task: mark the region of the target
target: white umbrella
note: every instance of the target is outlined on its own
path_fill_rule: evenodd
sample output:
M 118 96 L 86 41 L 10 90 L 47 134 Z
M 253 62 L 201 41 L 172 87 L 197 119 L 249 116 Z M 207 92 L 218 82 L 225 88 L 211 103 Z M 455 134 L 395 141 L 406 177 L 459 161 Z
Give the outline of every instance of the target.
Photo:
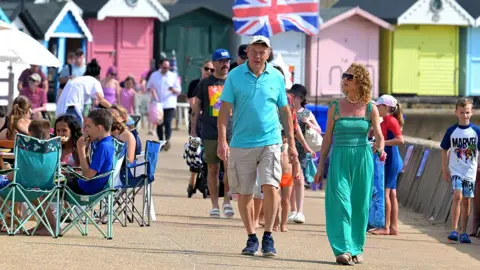
M 0 22 L 0 45 L 0 62 L 8 62 L 22 64 L 28 64 L 52 67 L 60 67 L 60 61 L 39 42 L 28 35 L 11 27 L 11 26 L 1 21 Z

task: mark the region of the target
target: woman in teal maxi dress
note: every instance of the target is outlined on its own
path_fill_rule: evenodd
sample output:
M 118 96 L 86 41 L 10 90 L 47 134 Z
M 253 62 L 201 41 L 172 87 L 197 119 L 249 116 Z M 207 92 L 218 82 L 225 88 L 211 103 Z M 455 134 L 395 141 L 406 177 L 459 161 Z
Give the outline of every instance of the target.
M 373 156 L 372 151 L 384 156 L 383 148 L 384 142 L 380 127 L 378 110 L 371 100 L 371 88 L 370 75 L 363 65 L 354 63 L 342 76 L 342 90 L 346 97 L 335 101 L 331 103 L 328 111 L 327 128 L 323 142 L 318 171 L 315 178 L 317 182 L 321 181 L 325 160 L 332 146 L 330 157 L 325 194 L 326 225 L 327 235 L 337 263 L 347 265 L 363 262 L 363 248 L 365 242 L 374 171 Z M 377 144 L 372 148 L 368 141 L 368 133 L 373 128 Z

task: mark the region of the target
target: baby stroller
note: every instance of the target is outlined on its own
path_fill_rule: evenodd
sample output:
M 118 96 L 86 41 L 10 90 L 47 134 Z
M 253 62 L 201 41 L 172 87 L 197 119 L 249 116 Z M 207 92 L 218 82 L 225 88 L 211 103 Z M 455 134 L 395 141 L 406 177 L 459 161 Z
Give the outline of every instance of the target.
M 208 185 L 208 170 L 207 165 L 206 163 L 202 163 L 202 167 L 200 172 L 197 175 L 195 187 L 193 189 L 187 188 L 188 199 L 189 197 L 190 199 L 194 193 L 195 195 L 197 190 L 201 192 L 203 195 L 204 199 L 208 198 L 209 194 Z M 223 184 L 224 168 L 223 163 L 220 163 L 219 176 L 219 197 L 223 197 L 225 195 L 224 192 L 224 182 Z
M 187 193 L 189 199 L 199 190 L 203 195 L 204 200 L 209 196 L 208 183 L 208 164 L 204 162 L 203 155 L 203 145 L 199 145 L 200 149 L 198 157 L 201 161 L 201 164 L 199 164 L 195 167 L 200 169 L 197 174 L 195 186 L 191 188 L 190 183 L 187 188 Z M 220 163 L 219 174 L 219 197 L 224 197 L 224 183 L 223 185 L 224 168 L 223 163 Z M 190 139 L 190 143 L 192 146 L 192 139 Z M 195 147 L 195 143 L 193 143 L 193 147 Z M 187 160 L 187 164 L 189 163 Z

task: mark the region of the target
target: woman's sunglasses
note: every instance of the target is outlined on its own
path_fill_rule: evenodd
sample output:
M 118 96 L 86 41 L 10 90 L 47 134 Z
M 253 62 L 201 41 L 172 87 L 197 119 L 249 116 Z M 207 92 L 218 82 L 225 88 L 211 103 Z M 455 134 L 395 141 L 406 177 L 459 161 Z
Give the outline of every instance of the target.
M 208 72 L 213 73 L 214 71 L 214 69 L 206 67 L 203 68 L 205 72 Z
M 355 76 L 353 74 L 343 73 L 342 75 L 342 79 L 348 79 L 346 80 L 351 81 L 353 80 Z

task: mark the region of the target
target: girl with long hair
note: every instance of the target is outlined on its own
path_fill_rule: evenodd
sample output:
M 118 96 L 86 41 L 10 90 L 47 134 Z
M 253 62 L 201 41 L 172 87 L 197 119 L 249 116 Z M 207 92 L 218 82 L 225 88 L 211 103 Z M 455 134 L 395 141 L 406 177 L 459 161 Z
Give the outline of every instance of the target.
M 6 133 L 5 138 L 9 140 L 14 140 L 17 133 L 28 135 L 28 127 L 31 122 L 30 117 L 31 119 L 31 104 L 29 100 L 24 96 L 21 95 L 14 99 L 11 111 L 6 122 L 7 127 L 6 128 Z
M 385 151 L 387 155 L 384 168 L 385 188 L 385 228 L 377 230 L 373 230 L 371 234 L 380 235 L 398 235 L 398 202 L 396 193 L 397 179 L 399 174 L 403 167 L 403 161 L 400 154 L 398 146 L 404 144 L 402 129 L 404 122 L 401 106 L 393 96 L 389 95 L 382 95 L 376 102 L 378 108 L 379 114 L 383 119 L 382 123 L 380 124 L 383 135 L 385 139 Z
M 62 149 L 61 162 L 67 165 L 72 166 L 79 166 L 79 162 L 78 155 L 76 148 L 77 143 L 78 139 L 82 136 L 82 129 L 79 122 L 73 116 L 69 115 L 63 115 L 56 119 L 54 132 L 55 136 L 60 136 L 62 141 Z

